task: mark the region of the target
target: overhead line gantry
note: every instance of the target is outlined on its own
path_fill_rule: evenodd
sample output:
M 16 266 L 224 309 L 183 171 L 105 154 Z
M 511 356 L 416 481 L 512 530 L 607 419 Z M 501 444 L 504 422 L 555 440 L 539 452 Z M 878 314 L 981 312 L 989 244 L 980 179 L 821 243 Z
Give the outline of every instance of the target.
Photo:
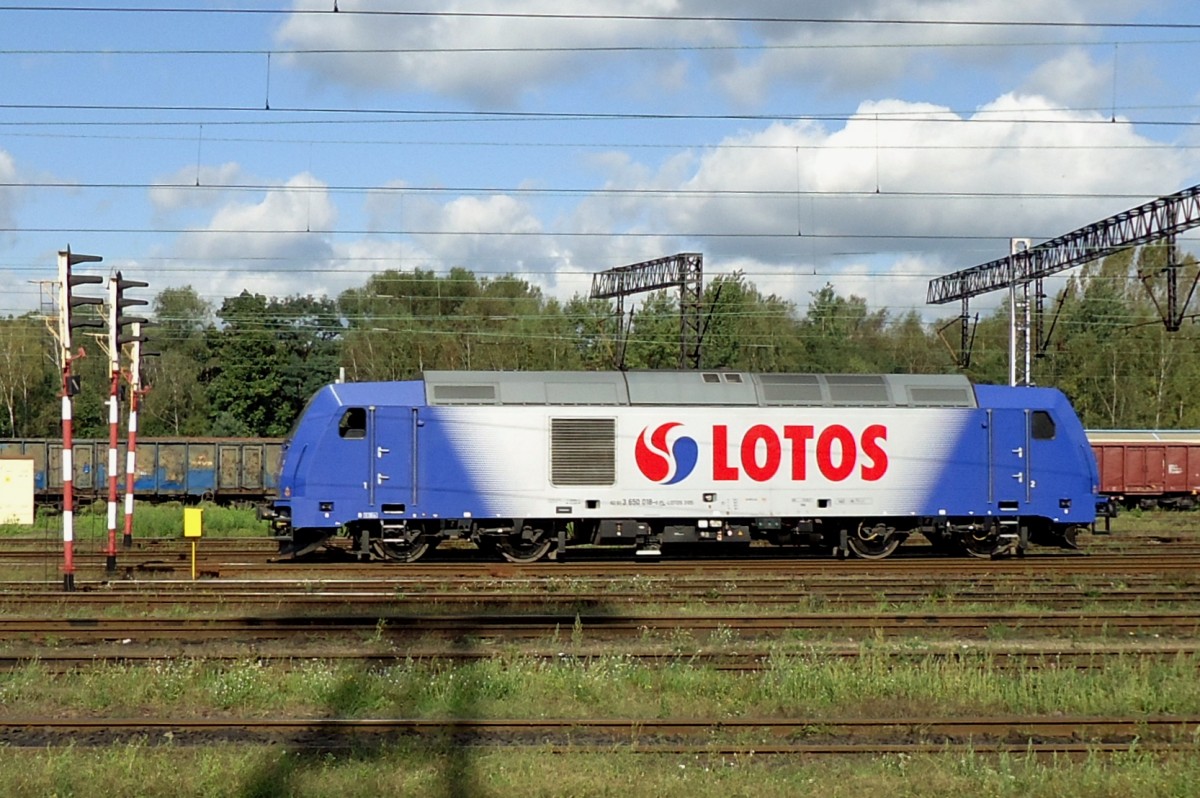
M 1016 308 L 1022 303 L 1025 310 L 1023 329 L 1025 345 L 1025 384 L 1030 383 L 1029 362 L 1031 341 L 1029 289 L 1033 285 L 1037 322 L 1040 326 L 1043 297 L 1042 281 L 1047 277 L 1074 266 L 1104 258 L 1125 249 L 1166 240 L 1168 258 L 1166 268 L 1166 306 L 1158 307 L 1166 328 L 1172 332 L 1180 329 L 1184 311 L 1195 289 L 1198 276 L 1194 277 L 1183 303 L 1179 302 L 1178 275 L 1175 247 L 1177 235 L 1200 224 L 1200 184 L 1153 200 L 1034 246 L 1019 246 L 1015 238 L 1009 255 L 931 280 L 928 287 L 927 300 L 929 304 L 942 304 L 961 299 L 962 346 L 960 352 L 960 366 L 969 365 L 969 299 L 995 290 L 1010 289 L 1013 311 L 1011 382 L 1017 385 L 1015 346 L 1021 324 L 1017 319 Z M 1139 275 L 1149 292 L 1149 276 L 1139 271 Z
M 700 369 L 702 329 L 701 316 L 703 255 L 699 253 L 680 253 L 675 255 L 611 269 L 594 274 L 589 299 L 615 298 L 617 302 L 616 316 L 620 325 L 624 328 L 624 296 L 680 286 L 680 345 L 679 368 Z M 618 363 L 624 365 L 624 336 L 622 333 Z

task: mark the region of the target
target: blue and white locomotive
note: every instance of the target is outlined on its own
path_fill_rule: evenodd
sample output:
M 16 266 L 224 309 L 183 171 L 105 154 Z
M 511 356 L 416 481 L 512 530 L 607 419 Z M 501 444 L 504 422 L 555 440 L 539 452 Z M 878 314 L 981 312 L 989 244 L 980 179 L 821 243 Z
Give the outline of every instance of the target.
M 302 554 L 341 533 L 363 557 L 414 562 L 445 539 L 466 539 L 513 562 L 532 562 L 574 544 L 625 545 L 646 556 L 680 543 L 743 547 L 754 541 L 815 546 L 842 556 L 885 558 L 915 532 L 941 547 L 983 556 L 1022 551 L 1031 543 L 1072 547 L 1077 530 L 1094 522 L 1099 499 L 1097 466 L 1082 425 L 1064 395 L 1055 389 L 975 385 L 958 375 L 872 375 L 756 374 L 722 371 L 591 372 L 491 372 L 431 371 L 414 381 L 329 384 L 314 395 L 295 425 L 282 457 L 277 498 L 264 512 L 285 553 Z

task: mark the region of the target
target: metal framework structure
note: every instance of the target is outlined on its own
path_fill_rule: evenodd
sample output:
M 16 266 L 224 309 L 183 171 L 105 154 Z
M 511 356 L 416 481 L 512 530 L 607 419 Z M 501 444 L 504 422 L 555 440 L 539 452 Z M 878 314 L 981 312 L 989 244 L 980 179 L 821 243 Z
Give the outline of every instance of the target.
M 1036 314 L 1040 320 L 1043 297 L 1042 282 L 1044 278 L 1077 265 L 1103 258 L 1125 249 L 1165 240 L 1170 253 L 1166 270 L 1167 294 L 1165 307 L 1159 306 L 1167 330 L 1178 330 L 1186 307 L 1196 286 L 1195 278 L 1185 300 L 1179 303 L 1178 268 L 1174 255 L 1176 235 L 1200 224 L 1200 184 L 1143 204 L 1032 247 L 1015 247 L 1010 255 L 931 280 L 928 287 L 927 300 L 929 304 L 942 304 L 956 300 L 962 300 L 963 354 L 966 358 L 969 319 L 968 302 L 971 297 L 1007 288 L 1013 293 L 1014 306 L 1022 302 L 1016 295 L 1020 290 L 1026 312 L 1029 305 L 1029 285 L 1033 284 Z M 1147 275 L 1140 275 L 1148 290 Z M 1015 324 L 1012 338 L 1019 336 Z
M 615 268 L 593 274 L 590 299 L 616 299 L 618 319 L 625 320 L 624 297 L 634 294 L 680 286 L 680 345 L 679 368 L 700 369 L 702 332 L 701 305 L 703 290 L 702 270 L 704 257 L 699 253 L 680 253 L 675 255 Z

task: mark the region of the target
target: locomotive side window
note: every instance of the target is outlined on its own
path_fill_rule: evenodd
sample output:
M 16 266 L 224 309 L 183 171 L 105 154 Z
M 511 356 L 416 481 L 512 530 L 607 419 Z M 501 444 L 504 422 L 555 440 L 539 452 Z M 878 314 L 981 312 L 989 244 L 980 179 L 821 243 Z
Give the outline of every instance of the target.
M 1056 432 L 1056 425 L 1051 415 L 1045 411 L 1033 411 L 1031 421 L 1031 429 L 1032 437 L 1037 440 L 1051 440 L 1055 438 Z
M 340 437 L 348 439 L 363 439 L 366 435 L 367 414 L 365 408 L 352 407 L 345 410 L 339 421 L 338 428 Z

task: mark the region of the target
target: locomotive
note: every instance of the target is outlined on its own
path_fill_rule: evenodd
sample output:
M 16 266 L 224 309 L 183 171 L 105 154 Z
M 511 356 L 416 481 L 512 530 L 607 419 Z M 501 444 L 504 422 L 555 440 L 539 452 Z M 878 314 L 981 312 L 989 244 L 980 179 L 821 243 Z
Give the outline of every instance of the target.
M 962 375 L 832 374 L 759 374 L 723 371 L 583 372 L 429 371 L 410 381 L 330 384 L 311 397 L 283 448 L 275 500 L 261 509 L 285 555 L 300 556 L 343 534 L 359 558 L 413 562 L 445 540 L 467 540 L 512 562 L 532 562 L 579 545 L 623 546 L 649 558 L 679 544 L 736 550 L 755 544 L 816 547 L 839 557 L 886 558 L 916 532 L 938 547 L 981 557 L 1023 552 L 1032 544 L 1073 548 L 1076 533 L 1094 522 L 1102 500 L 1096 463 L 1083 427 L 1065 396 L 1056 389 L 973 384 Z

